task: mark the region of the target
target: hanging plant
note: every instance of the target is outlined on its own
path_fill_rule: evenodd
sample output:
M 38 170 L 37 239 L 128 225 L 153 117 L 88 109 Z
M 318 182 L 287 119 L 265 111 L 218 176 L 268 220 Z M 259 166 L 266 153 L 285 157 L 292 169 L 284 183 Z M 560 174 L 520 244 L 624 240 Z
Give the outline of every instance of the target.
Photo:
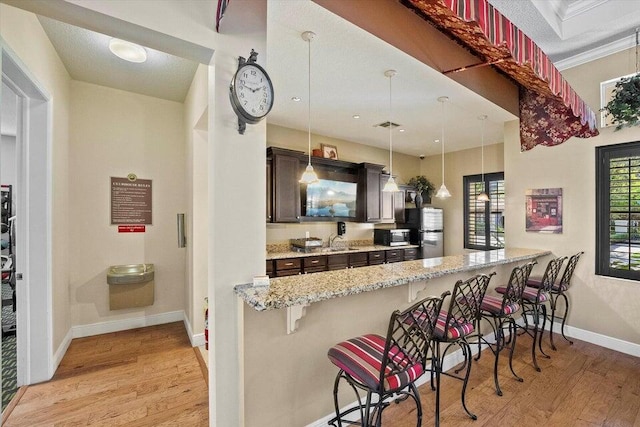
M 612 117 L 612 121 L 616 126 L 615 131 L 619 130 L 625 127 L 635 126 L 640 124 L 640 73 L 630 77 L 624 78 L 617 82 L 612 93 L 612 98 L 602 110 Z

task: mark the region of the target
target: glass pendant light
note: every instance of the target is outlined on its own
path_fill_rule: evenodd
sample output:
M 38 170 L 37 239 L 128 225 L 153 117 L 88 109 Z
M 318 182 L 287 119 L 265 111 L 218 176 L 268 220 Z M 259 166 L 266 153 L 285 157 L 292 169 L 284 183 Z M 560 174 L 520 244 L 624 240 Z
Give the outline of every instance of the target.
M 310 184 L 318 182 L 318 178 L 311 164 L 311 127 L 310 122 L 311 118 L 310 110 L 311 112 L 311 96 L 310 98 L 311 90 L 311 55 L 310 46 L 311 42 L 315 37 L 315 33 L 310 31 L 306 31 L 301 34 L 302 39 L 308 42 L 308 164 L 299 182 L 306 184 Z
M 481 175 L 483 190 L 477 197 L 477 201 L 484 202 L 489 202 L 490 199 L 484 188 L 485 184 L 484 177 L 484 138 L 485 122 L 488 116 L 482 115 L 477 118 L 482 121 L 482 130 L 481 135 L 482 135 L 481 139 L 482 143 L 481 154 L 482 152 L 481 161 Z
M 395 70 L 388 70 L 383 74 L 389 78 L 389 154 L 390 158 L 389 163 L 389 169 L 390 173 L 389 178 L 382 190 L 382 191 L 387 192 L 395 192 L 400 191 L 393 177 L 392 168 L 392 150 L 393 152 L 392 144 L 392 122 L 391 118 L 392 114 L 392 87 L 391 83 L 392 79 L 397 73 Z
M 442 185 L 438 190 L 435 197 L 442 199 L 449 198 L 451 197 L 450 191 L 446 188 L 444 181 L 445 181 L 444 164 L 444 151 L 445 135 L 444 131 L 445 115 L 444 104 L 450 99 L 446 96 L 442 96 L 436 99 L 441 103 L 442 107 L 442 114 L 441 133 L 442 155 Z

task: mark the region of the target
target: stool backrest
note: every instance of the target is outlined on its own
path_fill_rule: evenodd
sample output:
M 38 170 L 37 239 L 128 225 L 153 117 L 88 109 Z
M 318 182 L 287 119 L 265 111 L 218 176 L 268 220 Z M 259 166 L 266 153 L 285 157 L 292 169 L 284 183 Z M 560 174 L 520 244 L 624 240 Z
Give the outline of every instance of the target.
M 566 257 L 559 257 L 549 261 L 539 287 L 538 290 L 538 295 L 542 292 L 549 292 L 552 288 L 555 282 L 560 271 L 562 265 L 566 259 Z
M 505 293 L 503 295 L 503 299 L 501 309 L 501 313 L 505 313 L 505 307 L 520 304 L 524 290 L 525 290 L 527 279 L 533 267 L 536 263 L 535 261 L 519 266 L 515 266 L 512 271 L 510 277 Z
M 392 313 L 388 328 L 385 346 L 382 359 L 379 384 L 383 387 L 386 383 L 385 378 L 392 376 L 401 375 L 417 363 L 425 364 L 432 334 L 445 296 L 449 294 L 448 290 L 439 297 L 428 297 L 419 301 L 403 311 L 396 310 Z
M 491 277 L 497 273 L 493 272 L 489 275 L 481 274 L 472 277 L 464 281 L 460 280 L 456 283 L 451 297 L 445 325 L 444 337 L 449 336 L 449 329 L 452 325 L 451 319 L 455 319 L 457 323 L 466 323 L 473 324 L 480 316 L 481 305 Z
M 573 274 L 578 261 L 580 257 L 584 252 L 582 251 L 570 257 L 568 263 L 566 267 L 559 283 L 559 288 L 564 289 L 569 288 Z

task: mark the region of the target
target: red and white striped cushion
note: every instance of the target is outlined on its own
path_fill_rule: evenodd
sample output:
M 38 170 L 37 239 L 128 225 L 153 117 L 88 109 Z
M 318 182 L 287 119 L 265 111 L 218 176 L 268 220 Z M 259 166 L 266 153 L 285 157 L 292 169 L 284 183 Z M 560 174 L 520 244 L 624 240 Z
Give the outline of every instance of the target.
M 380 335 L 370 334 L 340 342 L 329 350 L 328 356 L 332 363 L 360 382 L 375 390 L 379 389 L 379 379 L 386 339 Z M 389 350 L 389 357 L 398 362 L 402 368 L 401 372 L 392 373 L 390 365 L 386 367 L 384 382 L 384 390 L 396 390 L 401 389 L 418 378 L 423 374 L 423 368 L 420 360 L 413 360 L 405 355 L 401 347 L 395 346 Z
M 522 296 L 523 300 L 530 302 L 535 302 L 538 295 L 538 290 L 537 288 L 526 286 Z M 549 294 L 546 292 L 541 292 L 539 296 L 538 302 L 541 303 L 549 300 Z M 506 291 L 506 287 L 498 287 L 494 290 L 503 295 Z
M 527 286 L 538 288 L 541 286 L 541 278 L 530 278 L 527 282 Z M 555 283 L 552 287 L 552 291 L 557 293 L 566 291 L 569 288 L 564 284 L 559 284 Z
M 503 314 L 507 315 L 511 314 L 515 312 L 520 308 L 518 303 L 514 303 L 505 305 L 504 309 L 504 313 L 501 313 L 503 299 L 501 298 L 489 295 L 485 295 L 481 305 L 481 309 L 486 312 L 497 315 Z
M 447 329 L 447 339 L 456 339 L 474 332 L 474 325 L 463 320 L 459 320 L 452 317 L 448 328 Z M 440 311 L 434 332 L 436 336 L 441 339 L 444 337 L 445 327 L 448 312 L 444 311 Z

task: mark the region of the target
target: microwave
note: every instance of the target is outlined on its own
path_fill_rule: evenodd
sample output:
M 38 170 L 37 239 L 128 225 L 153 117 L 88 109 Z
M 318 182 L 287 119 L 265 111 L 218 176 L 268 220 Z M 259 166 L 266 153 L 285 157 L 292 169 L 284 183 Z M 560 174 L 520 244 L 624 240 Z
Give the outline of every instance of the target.
M 374 244 L 377 244 L 387 246 L 401 246 L 410 244 L 410 229 L 374 229 Z

